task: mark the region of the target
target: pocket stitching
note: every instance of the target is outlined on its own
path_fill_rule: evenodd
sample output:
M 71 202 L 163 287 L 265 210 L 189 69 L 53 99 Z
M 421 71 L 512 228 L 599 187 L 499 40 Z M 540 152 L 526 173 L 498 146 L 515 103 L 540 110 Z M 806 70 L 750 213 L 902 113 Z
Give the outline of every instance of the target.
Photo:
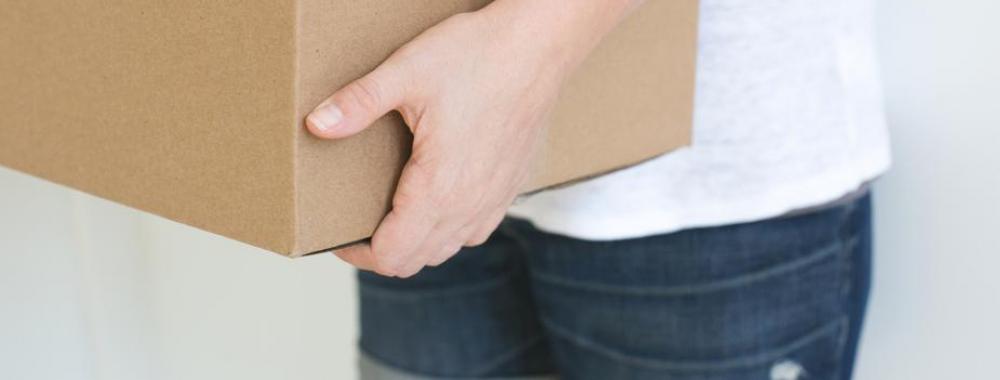
M 724 279 L 686 285 L 648 287 L 601 284 L 572 280 L 535 270 L 531 270 L 531 276 L 539 281 L 555 286 L 611 294 L 646 296 L 682 296 L 715 292 L 746 285 L 752 283 L 766 280 L 782 274 L 792 272 L 820 262 L 829 257 L 834 256 L 842 251 L 844 245 L 839 241 L 835 241 L 827 247 L 805 256 L 760 270 Z
M 686 371 L 721 371 L 746 368 L 769 364 L 784 357 L 829 335 L 834 334 L 840 335 L 847 325 L 847 316 L 841 316 L 835 320 L 819 327 L 783 346 L 755 354 L 729 359 L 710 361 L 673 361 L 634 356 L 616 350 L 565 329 L 556 325 L 546 318 L 541 318 L 543 324 L 548 331 L 579 348 L 605 357 L 612 360 L 650 369 L 657 370 Z

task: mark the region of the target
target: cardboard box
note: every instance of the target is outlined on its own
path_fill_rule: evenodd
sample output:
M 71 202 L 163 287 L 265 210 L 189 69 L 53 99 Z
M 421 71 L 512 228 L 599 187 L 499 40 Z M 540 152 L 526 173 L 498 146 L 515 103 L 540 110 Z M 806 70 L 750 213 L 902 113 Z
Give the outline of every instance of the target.
M 148 0 L 3 0 L 0 13 L 0 164 L 275 252 L 295 257 L 367 238 L 387 211 L 397 177 L 408 154 L 411 137 L 397 115 L 384 118 L 362 135 L 338 142 L 322 141 L 309 135 L 303 126 L 304 116 L 332 91 L 371 70 L 397 48 L 428 27 L 456 13 L 478 9 L 486 0 L 294 0 L 272 1 L 197 0 L 152 1 Z M 687 144 L 690 140 L 698 0 L 650 0 L 607 38 L 568 84 L 554 114 L 553 125 L 533 188 L 543 188 L 633 164 Z

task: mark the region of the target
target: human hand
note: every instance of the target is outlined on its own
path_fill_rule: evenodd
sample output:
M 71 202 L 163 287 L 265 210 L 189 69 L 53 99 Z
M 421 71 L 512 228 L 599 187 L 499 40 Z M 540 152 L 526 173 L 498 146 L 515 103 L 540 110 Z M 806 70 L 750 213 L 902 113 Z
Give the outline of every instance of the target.
M 555 102 L 564 79 L 629 8 L 633 0 L 609 0 L 568 3 L 556 0 L 499 0 L 480 11 L 457 15 L 430 29 L 394 53 L 374 71 L 336 92 L 308 116 L 306 123 L 310 131 L 320 138 L 339 139 L 356 134 L 390 111 L 398 110 L 414 135 L 412 154 L 405 166 L 392 201 L 392 209 L 377 228 L 369 244 L 348 247 L 335 253 L 342 259 L 364 270 L 372 270 L 387 276 L 409 277 L 426 266 L 440 265 L 464 246 L 482 245 L 501 222 L 509 205 L 530 180 L 530 168 L 545 134 L 547 116 Z

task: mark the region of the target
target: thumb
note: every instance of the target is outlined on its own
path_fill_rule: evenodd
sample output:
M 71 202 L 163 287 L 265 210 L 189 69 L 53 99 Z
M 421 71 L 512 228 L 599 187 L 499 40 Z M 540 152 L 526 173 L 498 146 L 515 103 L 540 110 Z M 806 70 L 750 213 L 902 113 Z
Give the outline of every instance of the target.
M 404 97 L 404 91 L 401 70 L 391 63 L 387 61 L 367 75 L 345 86 L 323 102 L 306 117 L 306 125 L 313 134 L 320 138 L 333 139 L 349 137 L 365 129 L 378 119 L 401 105 Z

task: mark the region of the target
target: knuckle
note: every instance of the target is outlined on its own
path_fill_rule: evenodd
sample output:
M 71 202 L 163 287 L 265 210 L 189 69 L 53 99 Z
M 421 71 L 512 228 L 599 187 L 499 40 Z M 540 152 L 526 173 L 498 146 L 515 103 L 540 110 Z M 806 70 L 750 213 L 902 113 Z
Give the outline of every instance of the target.
M 436 169 L 440 167 L 439 160 L 435 158 L 425 151 L 417 154 L 413 154 L 407 163 L 406 169 L 407 173 L 407 180 L 417 185 L 425 187 L 429 187 L 435 184 L 434 179 L 437 172 Z
M 410 277 L 412 277 L 419 273 L 422 268 L 417 268 L 419 269 L 412 269 L 401 272 L 400 273 L 395 276 L 402 279 L 412 278 Z
M 377 82 L 367 77 L 356 80 L 353 85 L 348 88 L 348 95 L 358 106 L 367 111 L 372 112 L 377 112 L 382 108 L 383 100 L 383 91 Z
M 492 233 L 478 233 L 475 235 L 466 242 L 466 246 L 474 247 L 479 246 L 485 244 L 488 240 Z
M 466 242 L 467 246 L 478 246 L 486 243 L 496 230 L 502 220 L 503 214 L 499 217 L 490 218 L 493 219 L 478 227 Z
M 425 264 L 419 263 L 412 263 L 407 266 L 402 268 L 397 272 L 396 277 L 403 278 L 408 278 L 412 277 L 420 272 L 423 268 Z
M 462 244 L 458 243 L 454 243 L 456 244 L 451 244 L 445 247 L 439 252 L 435 255 L 429 261 L 427 265 L 437 267 L 435 266 L 439 266 L 453 257 L 460 252 L 462 248 Z
M 440 257 L 436 257 L 429 262 L 428 262 L 427 266 L 432 267 L 436 267 L 441 265 L 446 261 L 447 261 L 448 257 L 444 256 L 438 256 Z
M 391 277 L 398 276 L 402 270 L 402 263 L 397 259 L 381 254 L 375 254 L 373 261 L 374 271 L 379 274 Z
M 398 277 L 401 271 L 394 266 L 389 266 L 380 264 L 375 264 L 374 271 L 378 274 L 388 277 Z
M 394 199 L 394 207 L 400 207 L 410 204 L 421 202 L 433 201 L 437 203 L 438 198 L 442 197 L 441 191 L 437 191 L 438 185 L 434 178 L 435 170 L 434 165 L 421 155 L 414 155 L 410 158 L 400 179 Z

